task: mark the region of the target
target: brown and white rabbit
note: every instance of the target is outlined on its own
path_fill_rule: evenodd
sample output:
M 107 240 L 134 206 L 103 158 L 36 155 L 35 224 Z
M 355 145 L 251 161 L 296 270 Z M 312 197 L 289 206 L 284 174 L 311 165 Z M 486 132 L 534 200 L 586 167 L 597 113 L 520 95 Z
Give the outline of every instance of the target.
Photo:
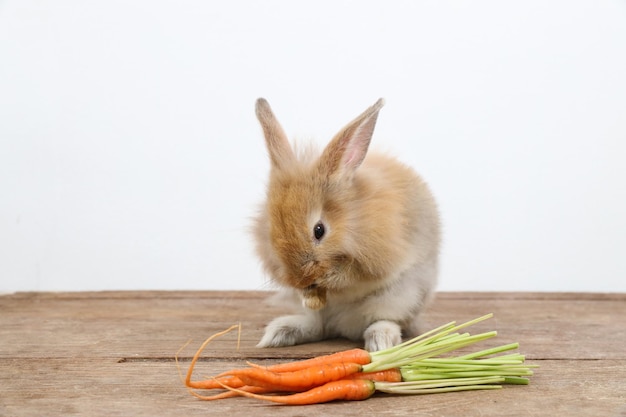
M 385 102 L 381 99 L 341 130 L 319 154 L 309 150 L 297 155 L 266 100 L 261 98 L 256 101 L 256 114 L 263 130 L 271 163 L 267 199 L 255 221 L 254 229 L 258 253 L 273 282 L 279 285 L 288 299 L 297 301 L 301 311 L 296 314 L 279 317 L 269 323 L 258 347 L 286 346 L 336 337 L 364 340 L 366 349 L 372 351 L 388 348 L 401 342 L 402 335 L 411 336 L 419 333 L 418 317 L 434 290 L 437 281 L 440 232 L 438 210 L 429 188 L 412 169 L 387 155 L 372 153 L 366 156 L 379 112 Z

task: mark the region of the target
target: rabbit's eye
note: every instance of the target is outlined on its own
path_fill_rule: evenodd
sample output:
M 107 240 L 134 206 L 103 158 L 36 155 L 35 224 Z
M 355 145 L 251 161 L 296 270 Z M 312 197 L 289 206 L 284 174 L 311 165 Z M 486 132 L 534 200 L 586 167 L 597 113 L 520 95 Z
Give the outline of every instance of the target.
M 325 233 L 325 227 L 323 223 L 322 222 L 318 222 L 314 227 L 313 230 L 315 239 L 319 241 L 324 235 Z

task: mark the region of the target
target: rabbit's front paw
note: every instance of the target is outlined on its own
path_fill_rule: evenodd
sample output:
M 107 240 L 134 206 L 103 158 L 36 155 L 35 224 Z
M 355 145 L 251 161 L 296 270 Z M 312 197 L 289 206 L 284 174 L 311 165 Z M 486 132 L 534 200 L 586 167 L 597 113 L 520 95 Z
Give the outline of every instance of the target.
M 263 337 L 256 347 L 271 347 L 290 346 L 308 342 L 317 341 L 322 339 L 322 326 L 315 320 L 308 316 L 302 315 L 292 315 L 279 317 L 270 322 L 266 328 Z
M 370 325 L 364 332 L 365 348 L 366 350 L 371 352 L 386 349 L 398 344 L 401 343 L 401 328 L 397 323 L 385 320 L 380 320 Z

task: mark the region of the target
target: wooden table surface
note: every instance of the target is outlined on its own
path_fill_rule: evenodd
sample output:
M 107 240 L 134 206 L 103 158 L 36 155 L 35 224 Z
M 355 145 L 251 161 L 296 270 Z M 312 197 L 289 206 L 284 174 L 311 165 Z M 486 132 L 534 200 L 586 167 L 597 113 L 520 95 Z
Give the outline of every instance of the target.
M 247 359 L 265 363 L 303 358 L 356 346 L 347 340 L 334 340 L 287 348 L 259 349 L 255 347 L 267 322 L 276 315 L 287 313 L 282 308 L 265 304 L 266 292 L 215 292 L 20 293 L 0 296 L 0 416 L 229 416 L 351 416 L 367 414 L 373 416 L 626 416 L 626 294 L 496 293 L 440 293 L 427 313 L 429 329 L 453 320 L 461 322 L 493 311 L 495 317 L 470 329 L 472 333 L 497 329 L 499 336 L 478 346 L 521 342 L 520 352 L 527 355 L 527 362 L 541 365 L 527 386 L 505 386 L 502 390 L 464 392 L 415 396 L 377 395 L 363 402 L 344 402 L 298 407 L 267 404 L 244 398 L 205 402 L 192 397 L 183 387 L 173 358 L 177 350 L 190 338 L 194 341 L 181 352 L 184 368 L 198 346 L 206 337 L 235 323 L 242 322 L 241 348 L 236 351 L 236 334 L 229 334 L 208 346 L 195 373 L 199 379 L 240 365 Z

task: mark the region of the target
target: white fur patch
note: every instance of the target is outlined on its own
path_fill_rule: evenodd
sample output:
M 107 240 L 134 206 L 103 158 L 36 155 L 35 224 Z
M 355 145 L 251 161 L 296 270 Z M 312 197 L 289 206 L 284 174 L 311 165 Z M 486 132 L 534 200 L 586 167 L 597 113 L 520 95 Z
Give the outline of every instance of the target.
M 278 317 L 270 322 L 266 328 L 264 335 L 256 347 L 267 347 L 292 346 L 298 344 L 321 340 L 323 335 L 323 330 L 321 322 L 313 315 L 306 315 L 294 315 Z
M 381 320 L 374 323 L 367 328 L 364 333 L 365 347 L 366 351 L 377 351 L 389 348 L 402 342 L 401 341 L 402 332 L 400 327 L 397 323 L 385 320 Z

